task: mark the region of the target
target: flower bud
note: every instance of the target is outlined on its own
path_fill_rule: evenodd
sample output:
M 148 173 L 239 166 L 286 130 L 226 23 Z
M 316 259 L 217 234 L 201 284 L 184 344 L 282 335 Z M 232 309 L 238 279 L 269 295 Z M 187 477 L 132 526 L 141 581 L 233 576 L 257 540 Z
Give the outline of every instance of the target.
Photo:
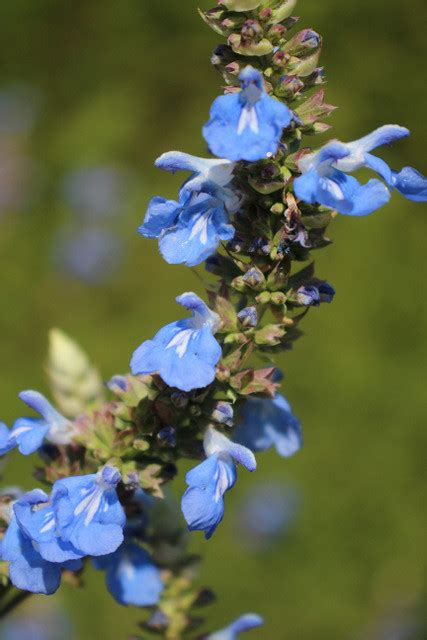
M 171 401 L 174 406 L 179 409 L 182 409 L 186 407 L 188 403 L 188 396 L 185 392 L 178 391 L 171 394 Z
M 305 87 L 304 83 L 298 76 L 292 75 L 287 75 L 281 77 L 277 86 L 275 90 L 276 95 L 282 97 L 289 99 L 297 95 Z
M 235 12 L 244 11 L 249 11 L 255 9 L 260 5 L 262 0 L 221 0 L 221 4 L 228 8 L 231 11 L 237 11 Z
M 275 292 L 271 294 L 271 303 L 277 306 L 280 306 L 285 304 L 287 299 L 285 294 L 282 292 Z
M 55 401 L 60 411 L 68 417 L 75 417 L 87 409 L 88 405 L 104 401 L 104 390 L 101 377 L 90 361 L 88 357 L 81 347 L 64 333 L 58 329 L 51 329 L 49 336 L 49 352 L 47 369 Z
M 290 17 L 297 3 L 297 0 L 281 0 L 278 2 L 270 0 L 270 4 L 272 4 L 272 12 L 271 16 L 269 20 L 270 24 L 277 24 L 282 22 L 289 18 L 292 20 L 292 24 L 296 21 Z
M 258 322 L 258 318 L 257 311 L 255 306 L 251 306 L 243 309 L 237 314 L 237 316 L 241 324 L 245 327 L 256 327 Z
M 290 53 L 291 55 L 301 57 L 301 56 L 310 55 L 315 50 L 319 49 L 322 44 L 322 38 L 318 33 L 310 29 L 305 29 L 298 33 L 282 47 L 283 51 Z
M 159 431 L 157 435 L 157 439 L 160 445 L 166 447 L 176 447 L 177 438 L 176 429 L 171 426 L 166 426 Z
M 254 43 L 260 42 L 263 36 L 263 30 L 259 22 L 255 20 L 250 19 L 245 21 L 242 27 L 241 32 L 241 46 L 248 46 Z
M 266 283 L 264 275 L 257 267 L 253 267 L 249 269 L 243 277 L 243 280 L 245 284 L 253 289 L 261 291 L 265 288 L 265 283 Z
M 216 405 L 212 413 L 212 419 L 220 424 L 224 424 L 230 427 L 233 425 L 234 410 L 230 402 L 219 401 Z
M 275 215 L 281 215 L 283 214 L 285 209 L 285 205 L 283 203 L 277 202 L 279 203 L 276 203 L 270 207 L 270 211 Z
M 260 304 L 267 304 L 270 302 L 271 298 L 271 293 L 266 291 L 265 291 L 261 293 L 256 297 L 256 302 Z

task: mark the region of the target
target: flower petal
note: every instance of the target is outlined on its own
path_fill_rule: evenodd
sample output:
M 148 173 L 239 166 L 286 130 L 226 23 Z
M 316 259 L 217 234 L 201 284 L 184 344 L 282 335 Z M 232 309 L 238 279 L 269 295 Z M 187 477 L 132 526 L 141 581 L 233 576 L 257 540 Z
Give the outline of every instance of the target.
M 378 128 L 366 136 L 349 144 L 350 147 L 353 147 L 366 153 L 386 144 L 390 144 L 396 140 L 409 136 L 410 132 L 407 128 L 396 125 L 385 125 Z
M 392 172 L 392 186 L 408 199 L 416 202 L 427 201 L 427 178 L 415 169 L 411 167 L 405 167 L 399 172 Z
M 181 205 L 175 201 L 166 199 L 161 197 L 153 197 L 149 204 L 143 224 L 139 227 L 138 232 L 145 237 L 150 238 L 158 238 L 164 230 L 174 225 L 181 210 Z

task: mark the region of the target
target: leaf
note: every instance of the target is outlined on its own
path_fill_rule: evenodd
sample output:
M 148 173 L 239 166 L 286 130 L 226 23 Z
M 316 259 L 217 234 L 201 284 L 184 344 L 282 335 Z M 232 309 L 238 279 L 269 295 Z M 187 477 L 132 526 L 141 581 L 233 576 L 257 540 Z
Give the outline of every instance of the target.
M 219 315 L 221 319 L 222 323 L 221 332 L 225 332 L 236 331 L 238 326 L 238 322 L 237 315 L 236 311 L 232 303 L 224 297 L 217 295 L 215 301 L 215 310 Z
M 320 90 L 317 92 L 295 109 L 295 111 L 304 124 L 313 124 L 320 118 L 329 116 L 337 107 L 323 102 L 325 94 L 324 90 Z
M 280 386 L 272 381 L 275 370 L 274 366 L 257 370 L 250 369 L 240 372 L 231 378 L 230 381 L 231 386 L 235 389 L 242 395 L 249 395 L 258 393 L 262 393 L 274 397 L 277 388 Z
M 222 364 L 232 373 L 239 370 L 247 359 L 249 358 L 253 351 L 254 347 L 253 342 L 248 342 L 245 344 L 241 345 L 236 349 L 234 350 L 224 358 L 222 360 Z
M 264 345 L 273 346 L 280 344 L 281 340 L 286 332 L 285 328 L 282 325 L 268 324 L 260 330 L 255 333 L 255 340 L 256 344 L 260 345 Z

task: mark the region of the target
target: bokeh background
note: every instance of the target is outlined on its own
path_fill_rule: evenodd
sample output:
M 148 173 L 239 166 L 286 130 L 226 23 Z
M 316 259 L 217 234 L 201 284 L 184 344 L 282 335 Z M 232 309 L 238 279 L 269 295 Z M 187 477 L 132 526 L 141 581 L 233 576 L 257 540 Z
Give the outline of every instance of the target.
M 136 235 L 149 197 L 158 193 L 173 198 L 180 180 L 153 169 L 153 160 L 164 151 L 175 148 L 202 155 L 207 151 L 199 132 L 221 80 L 209 66 L 210 53 L 219 40 L 199 19 L 194 0 L 37 0 L 2 0 L 0 7 L 0 260 L 2 312 L 0 316 L 1 418 L 10 424 L 23 410 L 16 395 L 22 388 L 48 389 L 43 369 L 49 328 L 59 326 L 85 346 L 106 377 L 126 370 L 132 349 L 179 313 L 173 298 L 186 289 L 203 290 L 192 270 L 163 263 L 153 242 Z M 219 600 L 208 612 L 213 630 L 244 611 L 257 611 L 266 618 L 265 628 L 252 632 L 252 638 L 312 640 L 427 638 L 418 628 L 424 615 L 427 516 L 426 339 L 427 297 L 426 292 L 427 210 L 396 195 L 390 205 L 365 219 L 338 218 L 329 230 L 333 244 L 315 256 L 319 275 L 332 282 L 338 291 L 333 305 L 314 310 L 305 321 L 305 337 L 279 361 L 285 373 L 284 389 L 304 427 L 305 449 L 287 462 L 270 453 L 260 457 L 256 476 L 240 471 L 237 487 L 227 498 L 226 519 L 210 543 L 193 534 L 192 549 L 206 556 L 200 580 L 218 592 Z M 299 0 L 300 23 L 323 33 L 328 101 L 340 106 L 331 121 L 335 136 L 349 141 L 386 122 L 409 126 L 413 135 L 382 154 L 396 168 L 410 163 L 426 174 L 426 0 L 356 0 Z M 51 602 L 65 611 L 79 640 L 121 638 L 135 629 L 139 610 L 120 608 L 105 591 L 102 575 L 89 574 L 86 589 L 78 593 L 64 586 Z M 16 482 L 31 489 L 30 464 L 14 456 L 5 470 L 4 483 Z M 251 523 L 267 520 L 273 512 L 280 533 L 271 541 L 271 531 L 251 529 Z M 46 607 L 46 598 L 34 598 L 32 607 Z

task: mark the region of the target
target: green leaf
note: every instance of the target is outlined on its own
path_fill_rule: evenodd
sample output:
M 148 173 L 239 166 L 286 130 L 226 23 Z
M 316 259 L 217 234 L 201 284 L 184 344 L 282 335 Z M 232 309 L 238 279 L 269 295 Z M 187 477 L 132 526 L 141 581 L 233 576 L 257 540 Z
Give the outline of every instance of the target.
M 238 326 L 238 322 L 236 310 L 231 302 L 225 298 L 221 296 L 216 296 L 215 301 L 215 309 L 220 317 L 222 322 L 222 326 L 220 329 L 221 332 L 229 332 L 236 331 Z
M 255 340 L 256 344 L 260 345 L 264 345 L 273 346 L 280 344 L 281 340 L 285 334 L 285 328 L 281 325 L 269 324 L 264 327 L 260 330 L 255 333 Z

